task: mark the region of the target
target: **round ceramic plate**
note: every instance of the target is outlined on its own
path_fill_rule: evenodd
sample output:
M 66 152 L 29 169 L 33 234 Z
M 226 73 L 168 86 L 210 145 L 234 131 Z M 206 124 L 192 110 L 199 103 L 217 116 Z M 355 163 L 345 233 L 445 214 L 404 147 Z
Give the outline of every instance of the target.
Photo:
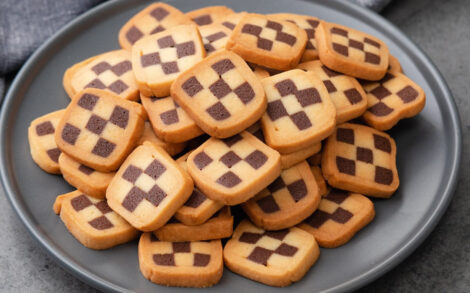
M 320 259 L 301 281 L 285 289 L 297 292 L 335 292 L 351 290 L 370 282 L 396 265 L 412 252 L 432 230 L 444 212 L 452 196 L 456 181 L 461 149 L 461 133 L 457 111 L 445 82 L 432 63 L 404 34 L 377 14 L 341 1 L 228 0 L 223 3 L 237 11 L 249 11 L 263 13 L 288 12 L 312 15 L 328 21 L 340 23 L 372 34 L 387 42 L 392 53 L 402 62 L 405 73 L 423 88 L 427 96 L 426 108 L 417 117 L 400 122 L 390 133 L 397 141 L 398 152 L 397 163 L 402 186 L 390 200 L 375 200 L 376 219 L 347 244 L 337 249 L 322 249 Z M 31 233 L 60 264 L 82 280 L 100 289 L 109 291 L 178 292 L 182 289 L 161 287 L 146 280 L 139 271 L 136 241 L 104 251 L 96 251 L 85 248 L 68 232 L 58 216 L 53 213 L 52 206 L 56 196 L 72 190 L 59 176 L 49 175 L 38 168 L 30 157 L 27 136 L 28 125 L 34 118 L 67 106 L 69 99 L 62 87 L 62 77 L 65 70 L 75 63 L 100 53 L 118 48 L 117 36 L 120 28 L 129 18 L 149 3 L 143 1 L 117 1 L 103 4 L 76 19 L 47 42 L 32 56 L 13 82 L 2 109 L 0 131 L 1 138 L 0 159 L 3 185 L 12 205 Z M 242 291 L 272 292 L 273 288 L 249 280 L 225 270 L 222 281 L 209 290 L 216 291 Z M 168 3 L 184 11 L 224 2 L 213 0 L 175 0 Z

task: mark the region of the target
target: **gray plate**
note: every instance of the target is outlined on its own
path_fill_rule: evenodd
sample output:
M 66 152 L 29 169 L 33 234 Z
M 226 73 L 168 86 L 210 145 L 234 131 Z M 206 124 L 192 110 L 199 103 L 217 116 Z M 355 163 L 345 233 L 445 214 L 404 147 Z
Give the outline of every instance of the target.
M 322 249 L 320 258 L 303 280 L 288 288 L 299 292 L 335 292 L 351 290 L 372 281 L 399 263 L 419 245 L 435 226 L 449 203 L 455 187 L 461 151 L 461 132 L 458 115 L 447 85 L 430 60 L 398 29 L 376 14 L 344 2 L 334 1 L 227 0 L 225 4 L 237 11 L 244 10 L 263 13 L 288 12 L 308 14 L 356 28 L 371 33 L 385 41 L 394 55 L 400 60 L 407 75 L 422 86 L 427 96 L 427 104 L 422 113 L 415 118 L 400 122 L 390 133 L 397 140 L 398 152 L 397 163 L 402 185 L 390 200 L 375 200 L 377 218 L 346 245 L 336 249 Z M 148 4 L 143 1 L 118 1 L 104 4 L 76 19 L 43 45 L 29 60 L 18 75 L 11 87 L 2 109 L 0 133 L 2 142 L 0 149 L 1 176 L 5 190 L 13 207 L 32 234 L 60 264 L 82 280 L 102 290 L 115 291 L 178 291 L 182 289 L 160 287 L 149 282 L 139 273 L 136 242 L 127 244 L 105 251 L 94 251 L 84 247 L 68 232 L 59 218 L 51 210 L 56 195 L 73 190 L 58 176 L 48 175 L 39 169 L 30 158 L 26 131 L 31 120 L 46 113 L 66 107 L 69 101 L 61 85 L 63 72 L 72 64 L 99 53 L 118 48 L 117 35 L 120 28 L 131 16 Z M 217 291 L 238 291 L 245 290 L 263 292 L 278 290 L 243 278 L 226 270 L 220 283 L 210 290 Z M 212 0 L 176 0 L 168 2 L 184 11 L 224 2 Z

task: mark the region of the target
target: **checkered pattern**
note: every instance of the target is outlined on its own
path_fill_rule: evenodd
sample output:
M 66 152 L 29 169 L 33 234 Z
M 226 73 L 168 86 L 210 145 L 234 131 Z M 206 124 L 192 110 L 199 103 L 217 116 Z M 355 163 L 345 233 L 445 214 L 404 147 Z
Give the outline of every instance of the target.
M 242 26 L 241 33 L 246 34 L 252 35 L 256 37 L 256 47 L 268 51 L 272 50 L 275 43 L 282 43 L 292 47 L 297 41 L 296 35 L 292 35 L 283 31 L 283 25 L 280 23 L 275 21 L 267 20 L 265 25 L 263 26 L 247 23 Z
M 342 105 L 346 106 L 358 104 L 363 100 L 362 96 L 355 86 L 351 81 L 351 77 L 345 75 L 334 71 L 327 68 L 326 66 L 322 65 L 321 68 L 321 72 L 319 75 L 328 91 L 330 95 L 332 95 L 335 100 L 335 105 Z
M 340 224 L 344 224 L 348 222 L 354 215 L 353 213 L 347 210 L 343 204 L 347 199 L 350 195 L 350 193 L 342 190 L 332 189 L 327 196 L 323 197 L 320 206 L 310 217 L 305 220 L 305 223 L 316 229 L 320 228 L 324 223 L 330 220 Z M 329 212 L 325 210 L 322 210 L 322 206 L 328 206 L 329 210 L 333 210 L 333 212 Z
M 55 128 L 52 122 L 49 120 L 40 123 L 36 125 L 35 130 L 36 130 L 36 134 L 41 141 L 43 146 L 45 147 L 44 151 L 46 152 L 48 156 L 53 162 L 58 163 L 58 159 L 61 153 L 61 152 L 57 147 L 55 141 L 54 135 L 55 131 Z
M 88 71 L 92 73 L 90 76 L 89 82 L 83 88 L 91 88 L 106 89 L 111 91 L 118 95 L 126 91 L 129 87 L 128 81 L 134 78 L 132 72 L 132 65 L 130 60 L 122 60 L 112 65 L 108 62 L 102 61 L 90 67 Z M 130 74 L 125 74 L 129 72 Z
M 211 256 L 211 247 L 209 243 L 199 242 L 161 242 L 152 232 L 150 241 L 153 246 L 151 250 L 155 252 L 152 256 L 154 263 L 158 266 L 195 267 L 205 267 L 210 264 Z
M 315 18 L 311 17 L 306 17 L 304 18 L 300 16 L 296 17 L 287 19 L 285 20 L 295 24 L 302 29 L 307 33 L 307 37 L 308 39 L 306 47 L 306 52 L 310 51 L 316 53 L 314 54 L 318 54 L 317 51 L 317 47 L 315 37 L 315 33 L 317 28 L 319 24 L 319 20 Z
M 163 124 L 168 125 L 172 125 L 180 122 L 180 116 L 183 115 L 188 115 L 181 108 L 176 101 L 175 101 L 170 97 L 165 98 L 163 99 L 159 99 L 155 97 L 150 97 L 151 101 L 156 105 L 156 109 L 154 110 L 158 111 L 158 101 L 162 102 L 164 99 L 168 99 L 172 100 L 173 104 L 172 102 L 173 107 L 171 109 L 167 109 L 166 108 L 164 112 L 159 113 L 159 117 Z
M 207 55 L 209 55 L 217 50 L 224 48 L 231 33 L 231 31 L 222 25 L 218 24 L 202 27 L 201 26 L 200 31 L 203 42 Z
M 105 200 L 99 200 L 95 198 L 82 194 L 75 197 L 70 201 L 73 208 L 89 225 L 95 229 L 100 230 L 104 230 L 109 229 L 115 227 L 111 220 L 107 217 L 110 213 L 114 213 Z

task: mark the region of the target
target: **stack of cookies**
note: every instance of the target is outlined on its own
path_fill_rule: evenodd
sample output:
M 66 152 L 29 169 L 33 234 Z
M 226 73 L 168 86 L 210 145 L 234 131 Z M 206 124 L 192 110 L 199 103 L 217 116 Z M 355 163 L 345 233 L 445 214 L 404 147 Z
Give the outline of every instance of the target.
M 396 165 L 396 143 L 386 132 L 402 119 L 417 115 L 425 106 L 425 95 L 420 87 L 403 74 L 398 60 L 390 55 L 386 44 L 375 37 L 360 31 L 313 17 L 286 13 L 264 15 L 239 12 L 220 6 L 208 7 L 185 13 L 164 3 L 155 3 L 141 11 L 124 24 L 119 33 L 120 49 L 89 58 L 70 67 L 64 74 L 63 85 L 71 100 L 68 107 L 40 117 L 30 123 L 29 140 L 33 160 L 46 172 L 60 175 L 77 190 L 57 197 L 53 208 L 76 239 L 90 249 L 105 249 L 139 238 L 138 254 L 141 273 L 150 281 L 166 286 L 211 287 L 221 279 L 224 265 L 233 272 L 262 283 L 274 286 L 285 286 L 301 279 L 320 256 L 319 247 L 332 248 L 344 245 L 360 230 L 370 223 L 375 215 L 373 202 L 369 198 L 388 198 L 398 189 L 399 181 Z M 231 206 L 240 206 L 244 212 L 240 217 L 232 217 Z

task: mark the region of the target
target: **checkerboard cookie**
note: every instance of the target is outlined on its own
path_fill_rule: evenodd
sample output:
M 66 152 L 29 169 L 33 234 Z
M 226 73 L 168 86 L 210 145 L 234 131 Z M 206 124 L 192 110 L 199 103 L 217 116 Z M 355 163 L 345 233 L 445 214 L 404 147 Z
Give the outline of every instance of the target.
M 81 191 L 77 190 L 72 192 L 60 195 L 56 198 L 53 209 L 56 214 L 60 214 L 60 217 L 71 234 L 81 243 L 88 248 L 100 250 L 107 249 L 120 244 L 128 242 L 137 237 L 139 232 L 129 224 L 109 207 L 105 199 L 98 199 L 85 194 Z
M 115 173 L 113 172 L 105 173 L 107 172 L 100 172 L 86 166 L 74 160 L 64 153 L 61 153 L 58 161 L 63 178 L 71 185 L 88 195 L 100 199 L 105 198 L 107 188 Z
M 370 80 L 379 80 L 385 75 L 389 62 L 389 53 L 387 45 L 379 39 L 360 31 L 348 27 L 333 23 L 329 23 L 322 21 L 316 31 L 316 38 L 320 60 L 324 65 L 333 70 L 358 78 Z
M 129 51 L 123 50 L 115 50 L 92 57 L 74 65 L 66 70 L 63 79 L 63 85 L 70 98 L 76 95 L 77 93 L 86 88 L 95 88 L 107 90 L 127 100 L 137 101 L 139 98 L 139 92 L 136 80 L 132 70 L 131 55 Z
M 179 10 L 174 7 L 162 2 L 158 2 L 150 5 L 135 15 L 120 29 L 118 38 L 120 45 L 123 49 L 130 50 L 133 45 L 144 36 L 154 34 L 179 25 L 188 24 L 192 24 L 191 19 Z
M 140 104 L 122 99 L 112 93 L 102 90 L 88 88 L 78 93 L 71 101 L 57 127 L 55 138 L 58 148 L 77 161 L 93 169 L 104 172 L 108 172 L 116 170 L 131 151 L 142 134 L 144 123 L 143 116 L 144 110 Z
M 235 205 L 245 201 L 254 196 L 277 178 L 281 172 L 280 159 L 279 153 L 270 148 L 248 132 L 245 131 L 232 137 L 224 139 L 211 138 L 190 154 L 187 161 L 187 165 L 188 171 L 194 180 L 196 185 L 203 192 L 210 198 L 228 205 Z
M 388 72 L 383 79 L 377 82 L 364 82 L 363 87 L 367 95 L 368 104 L 368 108 L 363 117 L 366 123 L 379 130 L 388 130 L 398 123 L 401 119 L 415 116 L 424 108 L 426 100 L 424 91 L 414 82 L 404 75 L 398 72 Z
M 230 270 L 247 278 L 272 286 L 286 286 L 301 279 L 315 262 L 318 258 L 320 251 L 317 243 L 312 235 L 296 227 L 278 231 L 265 231 L 255 226 L 245 219 L 237 227 L 232 237 L 227 243 L 224 248 L 224 258 L 225 264 Z
M 388 71 L 391 72 L 396 72 L 403 73 L 403 71 L 400 63 L 398 59 L 392 55 L 390 53 L 389 58 L 389 64 Z
M 205 57 L 205 50 L 198 30 L 195 25 L 181 25 L 150 36 L 145 37 L 135 43 L 132 49 L 132 65 L 139 89 L 141 94 L 148 96 L 165 97 L 170 95 L 170 86 L 178 75 L 200 61 Z
M 230 29 L 219 23 L 208 25 L 199 27 L 199 32 L 201 33 L 202 39 L 207 56 L 213 53 L 224 49 L 227 41 L 232 32 Z
M 58 148 L 54 138 L 55 131 L 60 120 L 64 114 L 66 110 L 58 110 L 35 119 L 31 123 L 28 129 L 28 137 L 31 155 L 33 160 L 40 168 L 49 173 L 56 174 L 61 174 L 58 162 L 59 157 L 61 153 L 60 149 Z
M 225 16 L 235 13 L 233 10 L 225 6 L 209 6 L 205 7 L 185 13 L 190 18 L 200 27 L 215 24 L 221 22 Z
M 232 31 L 234 30 L 236 26 L 240 21 L 247 13 L 245 12 L 240 12 L 238 13 L 234 13 L 226 15 L 220 22 L 223 25 Z
M 237 134 L 258 120 L 266 109 L 266 99 L 262 85 L 242 58 L 232 52 L 222 51 L 213 54 L 179 76 L 172 85 L 171 95 L 177 102 L 196 123 L 200 128 L 210 135 L 221 138 L 225 138 Z
M 282 70 L 287 70 L 295 67 L 298 63 L 304 51 L 307 41 L 307 34 L 295 24 L 285 21 L 274 19 L 263 15 L 255 14 L 246 14 L 237 25 L 227 43 L 226 48 L 233 51 L 239 55 L 245 60 L 266 67 Z
M 396 165 L 396 145 L 394 140 L 388 134 L 363 125 L 346 123 L 338 126 L 335 132 L 329 137 L 325 146 L 322 152 L 322 172 L 329 185 L 341 189 L 376 197 L 389 197 L 395 192 L 399 185 L 399 180 Z
M 147 113 L 154 132 L 160 137 L 166 141 L 176 143 L 184 142 L 203 134 L 203 132 L 194 121 L 179 105 L 173 98 L 169 97 L 162 98 L 148 97 L 141 95 L 141 101 Z
M 319 208 L 308 218 L 302 223 L 298 225 L 298 227 L 312 234 L 321 247 L 334 248 L 345 244 L 360 230 L 371 222 L 375 215 L 374 205 L 371 200 L 361 194 L 344 191 L 336 189 L 331 189 L 326 196 L 322 198 Z
M 143 233 L 140 239 L 138 247 L 139 265 L 143 276 L 154 283 L 166 286 L 189 287 L 208 287 L 218 283 L 223 273 L 222 245 L 220 240 L 215 240 L 207 242 L 169 242 L 161 241 L 155 237 L 153 233 Z
M 336 123 L 340 124 L 350 120 L 361 116 L 367 110 L 367 99 L 364 91 L 358 81 L 354 78 L 329 69 L 317 60 L 299 64 L 298 68 L 311 72 L 317 76 L 324 84 L 328 92 L 330 97 L 336 108 Z
M 226 238 L 231 236 L 233 232 L 233 219 L 229 207 L 225 207 L 205 222 L 199 225 L 187 225 L 173 218 L 166 224 L 162 227 L 153 232 L 161 241 L 202 241 Z
M 320 200 L 320 196 L 318 187 L 309 166 L 305 160 L 303 162 L 282 171 L 280 176 L 276 180 L 254 197 L 242 204 L 243 209 L 253 223 L 266 230 L 278 230 L 287 228 L 296 225 L 312 214 L 314 210 L 318 207 Z
M 335 125 L 336 110 L 323 83 L 316 77 L 312 74 L 298 69 L 294 69 L 262 80 L 268 102 L 267 110 L 261 120 L 261 124 L 266 141 L 268 145 L 282 153 L 290 153 L 298 151 L 319 142 L 328 136 L 333 132 Z
M 168 152 L 168 154 L 172 156 L 176 155 L 180 153 L 186 148 L 188 142 L 173 143 L 165 141 L 156 136 L 149 121 L 145 122 L 144 129 L 143 133 L 138 142 L 137 145 L 141 145 L 146 141 L 150 142 L 158 146 L 163 148 L 164 150 Z
M 109 185 L 106 194 L 107 199 L 110 206 L 133 226 L 142 231 L 152 231 L 157 229 L 164 225 L 183 204 L 187 201 L 191 194 L 193 189 L 193 184 L 192 180 L 186 172 L 161 148 L 150 143 L 145 143 L 135 149 L 124 162 Z
M 320 167 L 318 165 L 314 165 L 309 167 L 314 177 L 317 184 L 320 196 L 322 196 L 326 195 L 327 191 L 327 186 Z

